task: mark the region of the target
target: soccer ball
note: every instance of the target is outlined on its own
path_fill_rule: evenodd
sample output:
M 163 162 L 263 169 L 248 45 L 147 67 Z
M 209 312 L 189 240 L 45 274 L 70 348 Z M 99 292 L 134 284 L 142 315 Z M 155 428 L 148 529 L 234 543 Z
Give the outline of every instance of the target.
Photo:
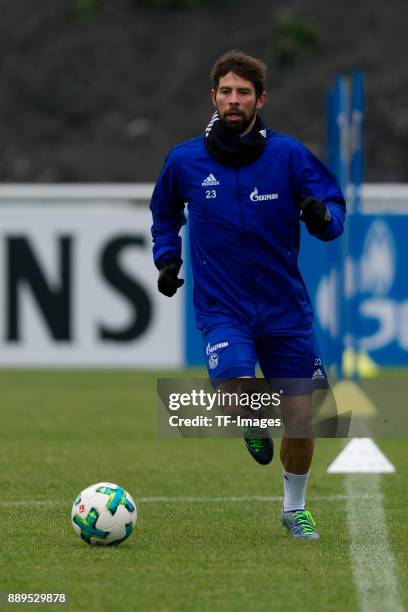
M 89 486 L 78 495 L 73 504 L 71 516 L 72 524 L 76 533 L 87 543 L 93 545 L 109 545 L 121 543 L 131 535 L 137 518 L 137 511 L 135 503 L 129 493 L 121 487 L 112 483 L 102 482 Z

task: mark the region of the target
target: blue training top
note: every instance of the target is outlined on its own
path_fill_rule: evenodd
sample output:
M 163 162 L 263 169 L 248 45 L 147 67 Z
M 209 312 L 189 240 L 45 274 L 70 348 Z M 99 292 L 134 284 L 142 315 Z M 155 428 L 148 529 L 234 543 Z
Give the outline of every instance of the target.
M 231 319 L 245 322 L 264 331 L 283 332 L 303 327 L 312 321 L 313 315 L 311 303 L 297 264 L 300 241 L 300 202 L 307 196 L 319 197 L 331 211 L 331 221 L 324 231 L 315 237 L 328 242 L 342 234 L 346 207 L 344 199 L 335 177 L 307 148 L 295 139 L 267 129 L 265 150 L 257 161 L 237 169 L 224 166 L 208 153 L 202 136 L 188 140 L 174 147 L 167 157 L 155 187 L 150 206 L 152 213 L 153 258 L 156 264 L 174 258 L 181 262 L 181 239 L 178 232 L 186 221 L 184 206 L 188 205 L 191 261 L 194 279 L 194 303 L 198 328 L 205 329 L 215 323 Z

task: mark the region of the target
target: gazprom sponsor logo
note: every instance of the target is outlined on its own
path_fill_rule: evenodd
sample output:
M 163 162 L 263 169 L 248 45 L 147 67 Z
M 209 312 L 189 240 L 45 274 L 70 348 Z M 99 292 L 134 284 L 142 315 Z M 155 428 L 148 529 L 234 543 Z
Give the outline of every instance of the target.
M 274 200 L 278 199 L 279 195 L 278 193 L 263 194 L 259 194 L 258 189 L 256 186 L 252 192 L 251 192 L 250 196 L 250 200 L 254 202 L 263 201 Z
M 228 341 L 225 341 L 212 345 L 211 346 L 209 342 L 206 348 L 206 352 L 208 356 L 209 355 L 215 351 L 218 350 L 228 347 L 229 344 Z

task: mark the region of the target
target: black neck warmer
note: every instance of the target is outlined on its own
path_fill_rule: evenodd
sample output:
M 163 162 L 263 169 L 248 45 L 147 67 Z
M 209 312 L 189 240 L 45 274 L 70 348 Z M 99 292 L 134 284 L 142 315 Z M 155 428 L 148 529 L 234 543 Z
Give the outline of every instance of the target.
M 261 156 L 264 150 L 266 142 L 266 128 L 258 115 L 255 124 L 251 132 L 242 137 L 228 130 L 221 121 L 217 112 L 215 112 L 206 128 L 205 135 L 205 145 L 209 153 L 224 165 L 237 168 L 253 163 Z

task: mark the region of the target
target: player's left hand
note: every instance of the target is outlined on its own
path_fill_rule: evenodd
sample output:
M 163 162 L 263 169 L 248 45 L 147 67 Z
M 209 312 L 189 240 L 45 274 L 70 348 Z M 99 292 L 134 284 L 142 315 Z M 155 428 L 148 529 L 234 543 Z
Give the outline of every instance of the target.
M 308 230 L 311 234 L 318 234 L 324 231 L 332 218 L 329 210 L 325 204 L 319 199 L 310 195 L 309 197 L 304 198 L 300 204 L 300 208 L 302 211 L 301 221 L 305 223 Z

